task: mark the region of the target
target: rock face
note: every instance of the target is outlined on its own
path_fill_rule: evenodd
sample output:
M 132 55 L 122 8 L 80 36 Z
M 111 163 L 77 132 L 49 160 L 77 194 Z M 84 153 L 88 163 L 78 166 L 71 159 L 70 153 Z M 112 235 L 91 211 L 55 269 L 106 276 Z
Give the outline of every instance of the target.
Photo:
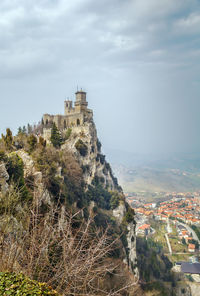
M 77 126 L 72 128 L 72 132 L 69 138 L 62 147 L 62 149 L 67 149 L 74 153 L 76 158 L 80 164 L 83 170 L 83 174 L 86 184 L 90 185 L 95 177 L 99 178 L 104 187 L 114 191 L 119 189 L 118 185 L 117 180 L 113 175 L 110 165 L 106 162 L 105 157 L 101 152 L 101 145 L 98 139 L 95 125 L 92 119 L 90 122 L 86 122 L 83 126 Z M 82 156 L 76 148 L 76 144 L 80 139 L 87 148 L 87 152 L 85 156 Z
M 45 202 L 45 204 L 51 204 L 51 199 L 50 195 L 48 191 L 45 187 L 42 180 L 42 173 L 36 170 L 35 165 L 34 167 L 34 162 L 30 155 L 26 152 L 22 150 L 17 151 L 17 153 L 23 161 L 24 165 L 24 177 L 26 178 L 32 176 L 34 180 L 34 193 L 35 199 L 38 203 L 39 206 L 42 202 Z
M 101 154 L 101 145 L 98 139 L 95 125 L 92 119 L 90 122 L 86 122 L 83 126 L 73 127 L 70 137 L 62 147 L 62 149 L 67 149 L 74 153 L 75 156 L 82 168 L 84 173 L 84 179 L 87 184 L 91 185 L 93 180 L 98 177 L 104 187 L 112 191 L 118 191 L 120 194 L 122 191 L 118 184 L 117 179 L 113 175 L 112 170 L 109 164 L 105 161 L 105 156 Z M 136 246 L 135 223 L 130 223 L 127 227 L 128 232 L 127 236 L 128 250 L 127 258 L 125 260 L 128 265 L 130 270 L 138 277 L 137 261 L 136 256 Z M 113 215 L 117 220 L 118 223 L 121 224 L 126 213 L 125 201 L 121 201 L 119 206 L 113 210 Z M 79 152 L 76 147 L 76 142 L 81 140 L 87 148 L 87 153 L 84 157 Z
M 5 192 L 8 188 L 8 186 L 7 181 L 9 180 L 9 176 L 8 174 L 4 163 L 0 163 L 0 190 L 1 192 Z
M 122 223 L 122 221 L 126 212 L 125 204 L 124 203 L 120 203 L 120 205 L 116 208 L 113 210 L 113 215 L 117 220 L 119 223 Z
M 138 277 L 139 275 L 137 265 L 136 245 L 136 243 L 135 226 L 136 225 L 132 222 L 128 224 L 127 229 L 128 230 L 127 239 L 129 253 L 128 257 L 129 263 L 128 261 L 129 269 Z

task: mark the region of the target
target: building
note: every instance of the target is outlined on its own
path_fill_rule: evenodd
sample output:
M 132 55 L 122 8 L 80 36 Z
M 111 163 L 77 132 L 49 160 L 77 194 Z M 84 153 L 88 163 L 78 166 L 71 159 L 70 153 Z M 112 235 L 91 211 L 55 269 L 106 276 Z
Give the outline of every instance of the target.
M 189 244 L 188 246 L 188 250 L 189 252 L 193 252 L 194 254 L 195 250 L 195 245 L 193 244 Z
M 181 265 L 181 271 L 186 274 L 193 274 L 200 275 L 200 263 L 196 263 L 182 262 Z
M 139 225 L 137 233 L 139 236 L 139 234 L 143 235 L 147 235 L 151 232 L 151 228 L 149 224 L 144 224 L 140 226 Z
M 51 128 L 53 123 L 55 123 L 58 129 L 62 132 L 69 128 L 77 126 L 82 126 L 86 122 L 90 122 L 93 118 L 93 114 L 92 110 L 88 109 L 88 103 L 86 99 L 86 92 L 85 92 L 81 89 L 81 90 L 76 92 L 75 95 L 76 95 L 76 99 L 74 104 L 73 106 L 73 101 L 67 99 L 64 103 L 64 115 L 56 115 L 44 114 L 42 119 L 43 127 L 43 137 L 48 140 L 50 138 L 51 134 Z

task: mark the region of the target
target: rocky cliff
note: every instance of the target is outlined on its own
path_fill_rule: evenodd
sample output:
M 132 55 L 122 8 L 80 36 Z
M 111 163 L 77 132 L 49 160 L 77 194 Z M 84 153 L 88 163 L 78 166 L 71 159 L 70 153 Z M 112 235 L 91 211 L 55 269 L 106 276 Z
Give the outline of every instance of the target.
M 71 222 L 86 227 L 87 223 L 92 223 L 90 227 L 92 232 L 96 229 L 100 236 L 105 231 L 110 250 L 103 265 L 108 265 L 108 270 L 120 273 L 124 283 L 117 280 L 118 275 L 113 275 L 113 280 L 105 272 L 104 279 L 107 290 L 122 286 L 126 283 L 128 287 L 136 286 L 138 280 L 134 213 L 129 207 L 125 200 L 122 190 L 113 174 L 112 170 L 101 151 L 101 145 L 98 139 L 94 122 L 91 120 L 67 130 L 67 136 L 64 135 L 65 142 L 58 148 L 53 147 L 50 142 L 46 147 L 45 142 L 33 135 L 21 134 L 11 140 L 7 149 L 7 142 L 0 141 L 0 192 L 1 228 L 6 220 L 7 225 L 11 223 L 5 236 L 11 235 L 9 240 L 14 240 L 18 235 L 17 248 L 22 249 L 21 243 L 24 233 L 28 235 L 29 231 L 33 226 L 41 221 L 50 219 L 51 215 L 58 215 L 58 229 L 63 231 L 71 214 L 77 222 Z M 46 223 L 40 227 L 47 227 L 43 236 L 52 227 L 54 234 L 54 221 L 50 226 Z M 18 255 L 14 266 L 24 265 Z M 48 243 L 39 256 L 43 256 L 44 249 L 49 249 Z M 50 241 L 46 237 L 47 242 L 51 244 L 52 238 L 49 233 Z M 10 252 L 6 243 L 6 254 Z M 87 222 L 89 215 L 92 222 Z M 71 230 L 70 235 L 75 231 Z M 102 247 L 106 247 L 107 242 Z M 23 248 L 27 245 L 23 243 Z M 26 248 L 23 252 L 27 252 Z
M 101 144 L 97 136 L 96 128 L 94 123 L 91 119 L 90 121 L 85 123 L 83 126 L 73 127 L 71 133 L 69 137 L 66 141 L 64 145 L 62 145 L 62 149 L 71 151 L 75 156 L 83 170 L 83 176 L 85 181 L 87 185 L 92 185 L 96 179 L 97 179 L 105 189 L 116 192 L 121 195 L 120 201 L 118 206 L 113 209 L 112 214 L 117 220 L 118 223 L 121 224 L 126 214 L 128 205 L 125 202 L 122 190 L 113 174 L 110 164 L 106 161 L 105 156 L 101 152 Z M 131 222 L 127 224 L 127 233 L 126 237 L 127 241 L 127 258 L 124 258 L 124 260 L 128 265 L 130 269 L 134 274 L 138 276 L 136 253 L 136 244 L 135 223 Z M 85 152 L 82 156 L 80 152 L 77 148 L 77 144 L 80 140 L 85 150 Z
M 84 179 L 87 185 L 91 185 L 95 177 L 99 178 L 101 182 L 104 187 L 110 190 L 114 190 L 121 191 L 116 178 L 114 177 L 110 166 L 108 162 L 106 162 L 105 157 L 101 152 L 101 144 L 97 137 L 96 127 L 93 121 L 90 121 L 81 126 L 72 127 L 70 136 L 62 147 L 63 150 L 67 149 L 74 153 L 76 158 L 81 165 L 83 172 Z M 85 144 L 86 149 L 83 155 L 77 150 L 76 146 L 78 141 L 84 146 Z

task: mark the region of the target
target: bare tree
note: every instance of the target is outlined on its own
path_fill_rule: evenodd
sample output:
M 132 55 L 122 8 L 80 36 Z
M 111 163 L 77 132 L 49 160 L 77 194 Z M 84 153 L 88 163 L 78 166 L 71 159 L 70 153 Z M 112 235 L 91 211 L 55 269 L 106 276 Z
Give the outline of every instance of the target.
M 32 207 L 29 213 L 22 212 L 26 218 L 23 227 L 13 227 L 6 229 L 1 226 L 0 241 L 0 267 L 1 271 L 8 270 L 18 272 L 22 272 L 30 277 L 47 283 L 64 295 L 127 295 L 129 288 L 136 285 L 136 280 L 130 275 L 120 259 L 113 259 L 110 255 L 120 238 L 112 239 L 108 234 L 109 229 L 103 230 L 96 227 L 92 217 L 90 217 L 86 220 L 82 219 L 81 210 L 74 213 L 67 213 L 64 206 L 60 207 L 53 205 L 45 215 L 41 215 L 38 203 L 34 202 Z M 6 209 L 5 211 L 12 219 L 5 222 L 11 225 L 11 220 L 17 222 L 14 214 L 12 215 L 14 208 L 10 210 Z M 3 217 L 9 216 L 7 214 Z

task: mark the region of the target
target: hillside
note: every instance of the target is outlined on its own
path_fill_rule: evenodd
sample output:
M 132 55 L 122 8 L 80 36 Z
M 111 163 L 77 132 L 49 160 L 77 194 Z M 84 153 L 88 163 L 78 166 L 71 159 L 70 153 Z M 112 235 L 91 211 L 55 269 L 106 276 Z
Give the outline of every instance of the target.
M 94 122 L 90 122 L 83 127 L 72 128 L 66 140 L 60 137 L 61 145 L 55 145 L 47 142 L 41 137 L 20 130 L 17 136 L 13 137 L 9 128 L 0 141 L 0 208 L 1 248 L 0 271 L 4 272 L 8 270 L 17 273 L 22 273 L 31 279 L 47 283 L 62 294 L 69 295 L 108 295 L 112 290 L 112 295 L 131 295 L 131 290 L 135 289 L 138 278 L 136 264 L 135 231 L 134 213 L 125 202 L 122 191 L 113 175 L 111 168 L 101 153 L 101 145 L 97 138 Z

